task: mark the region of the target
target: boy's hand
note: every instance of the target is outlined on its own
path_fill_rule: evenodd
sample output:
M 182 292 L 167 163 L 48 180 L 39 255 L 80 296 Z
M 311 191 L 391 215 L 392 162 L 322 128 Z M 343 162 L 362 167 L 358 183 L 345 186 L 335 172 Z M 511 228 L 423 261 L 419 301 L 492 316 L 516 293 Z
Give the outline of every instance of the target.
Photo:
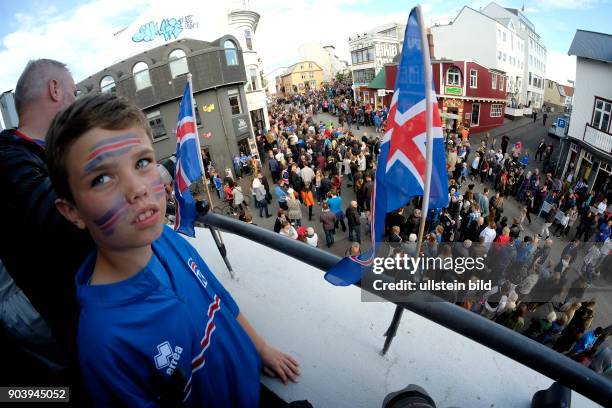
M 293 383 L 297 382 L 297 378 L 299 375 L 299 363 L 292 357 L 282 352 L 275 348 L 265 344 L 261 349 L 260 354 L 264 367 L 264 372 L 271 377 L 278 377 L 286 384 L 289 378 Z

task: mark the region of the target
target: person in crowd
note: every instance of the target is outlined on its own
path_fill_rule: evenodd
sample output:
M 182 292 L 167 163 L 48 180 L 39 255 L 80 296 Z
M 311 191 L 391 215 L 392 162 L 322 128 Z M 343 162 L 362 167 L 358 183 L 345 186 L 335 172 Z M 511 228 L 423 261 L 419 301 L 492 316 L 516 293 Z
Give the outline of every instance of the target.
M 301 226 L 302 213 L 300 201 L 296 197 L 296 192 L 292 188 L 288 188 L 286 196 L 286 201 L 288 208 L 287 215 L 291 223 L 292 223 L 296 226 Z
M 348 225 L 349 237 L 349 241 L 361 243 L 361 222 L 360 215 L 358 211 L 358 202 L 354 200 L 350 202 L 350 206 L 346 209 L 346 213 L 345 213 Z
M 331 213 L 329 205 L 326 201 L 322 205 L 322 210 L 320 216 L 320 221 L 322 225 L 323 229 L 325 233 L 327 247 L 330 248 L 334 243 L 334 234 L 336 221 L 336 216 L 332 211 Z
M 164 401 L 177 396 L 170 390 L 178 381 L 179 401 L 194 405 L 267 405 L 260 398 L 260 376 L 262 369 L 283 379 L 296 381 L 299 373 L 297 360 L 266 343 L 252 327 L 238 306 L 193 247 L 163 222 L 166 196 L 158 192 L 161 177 L 156 167 L 150 127 L 144 113 L 113 94 L 84 96 L 55 117 L 47 133 L 48 163 L 50 178 L 57 193 L 56 208 L 67 220 L 81 230 L 87 230 L 95 243 L 95 248 L 82 263 L 75 277 L 80 308 L 78 336 L 79 362 L 85 383 L 96 405 L 111 406 L 175 405 L 177 401 Z M 172 339 L 171 352 L 175 356 L 172 369 L 160 371 L 156 366 L 165 364 L 134 364 L 156 357 L 150 353 L 167 339 Z M 201 316 L 208 314 L 214 319 L 215 331 L 204 350 L 200 344 L 208 329 Z M 129 142 L 129 148 L 106 154 L 118 140 Z M 191 373 L 189 379 L 177 373 Z M 162 321 L 176 322 L 169 326 Z

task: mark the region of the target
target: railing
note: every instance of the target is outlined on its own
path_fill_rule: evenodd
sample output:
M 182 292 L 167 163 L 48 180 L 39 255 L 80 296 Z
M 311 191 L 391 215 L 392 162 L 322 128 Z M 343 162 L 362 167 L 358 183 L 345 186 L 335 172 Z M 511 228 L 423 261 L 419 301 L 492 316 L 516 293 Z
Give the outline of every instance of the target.
M 506 107 L 505 110 L 505 115 L 511 116 L 514 117 L 522 117 L 523 115 L 523 109 L 521 108 L 516 108 Z
M 602 131 L 586 123 L 583 138 L 584 141 L 592 146 L 609 154 L 612 154 L 612 134 Z
M 442 301 L 430 294 L 419 292 L 414 294 L 414 301 L 396 304 L 475 341 L 528 367 L 570 388 L 603 406 L 607 406 L 612 400 L 612 381 L 563 355 L 521 334 L 448 302 Z M 253 226 L 231 218 L 209 212 L 198 219 L 203 223 L 237 235 L 276 250 L 316 268 L 327 271 L 341 259 L 337 256 L 294 240 L 287 239 L 261 227 Z M 378 279 L 385 279 L 385 275 L 378 275 Z M 382 293 L 372 292 L 373 294 L 380 297 Z

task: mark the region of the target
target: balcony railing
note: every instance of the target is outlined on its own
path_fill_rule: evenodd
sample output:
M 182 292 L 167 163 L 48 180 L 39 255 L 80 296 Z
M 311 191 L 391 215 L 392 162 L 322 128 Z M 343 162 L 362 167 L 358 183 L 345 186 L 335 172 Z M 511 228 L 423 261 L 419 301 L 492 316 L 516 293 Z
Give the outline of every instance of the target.
M 605 152 L 605 153 L 612 154 L 612 134 L 602 131 L 594 127 L 587 123 L 585 125 L 585 129 L 583 139 L 585 142 L 598 149 Z

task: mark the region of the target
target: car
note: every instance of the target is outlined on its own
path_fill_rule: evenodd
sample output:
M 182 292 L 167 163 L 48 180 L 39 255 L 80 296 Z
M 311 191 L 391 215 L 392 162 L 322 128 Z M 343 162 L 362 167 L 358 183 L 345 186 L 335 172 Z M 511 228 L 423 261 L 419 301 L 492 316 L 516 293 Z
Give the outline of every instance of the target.
M 569 128 L 569 121 L 570 117 L 569 114 L 565 114 L 558 116 L 548 130 L 548 134 L 559 138 L 563 138 L 567 137 L 567 133 Z

